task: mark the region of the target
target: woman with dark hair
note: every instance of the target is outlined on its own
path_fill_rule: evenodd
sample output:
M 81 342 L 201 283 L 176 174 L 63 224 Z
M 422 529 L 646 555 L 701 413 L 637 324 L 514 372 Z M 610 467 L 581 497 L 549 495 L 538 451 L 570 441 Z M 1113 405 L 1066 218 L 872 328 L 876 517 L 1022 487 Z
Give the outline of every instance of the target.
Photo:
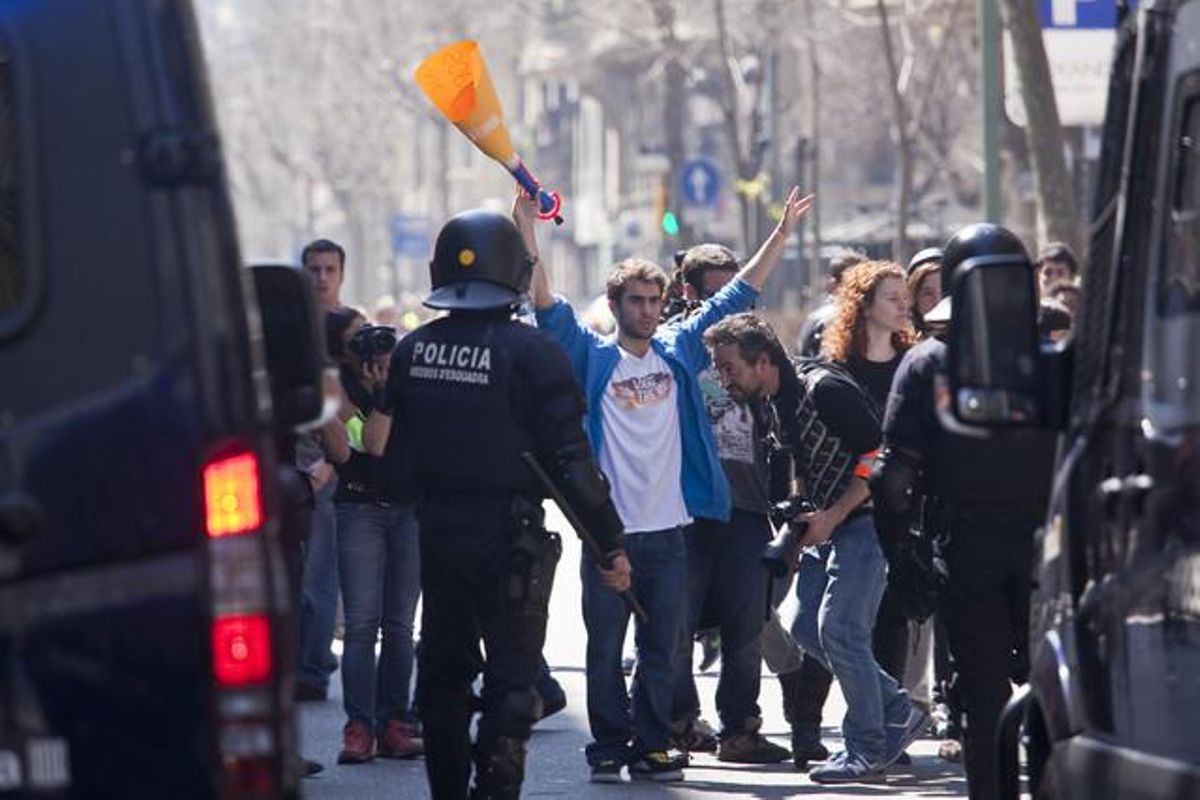
M 839 295 L 837 312 L 824 334 L 822 355 L 845 367 L 875 402 L 881 419 L 893 378 L 903 354 L 918 341 L 910 315 L 909 290 L 905 272 L 898 264 L 885 261 L 870 261 L 852 268 L 843 279 Z M 908 620 L 896 611 L 896 603 L 890 592 L 885 591 L 876 619 L 873 642 L 876 659 L 882 668 L 900 682 L 904 682 L 908 639 Z
M 327 313 L 327 346 L 331 357 L 338 362 L 347 399 L 341 416 L 346 426 L 350 447 L 349 460 L 337 467 L 339 482 L 334 498 L 337 522 L 337 557 L 346 621 L 342 664 L 343 698 L 347 718 L 339 764 L 358 764 L 376 757 L 409 758 L 422 754 L 424 745 L 411 722 L 410 687 L 414 661 L 413 626 L 420 585 L 418 529 L 410 486 L 386 476 L 404 472 L 390 462 L 388 453 L 380 458 L 367 453 L 362 441 L 363 426 L 391 352 L 372 356 L 367 362 L 351 348 L 351 342 L 368 321 L 360 312 L 342 306 Z M 376 642 L 381 640 L 379 659 L 375 654 Z
M 926 261 L 910 271 L 907 278 L 907 284 L 911 308 L 911 318 L 914 329 L 923 338 L 929 334 L 929 327 L 924 321 L 924 317 L 941 299 L 943 290 L 940 272 L 940 261 Z

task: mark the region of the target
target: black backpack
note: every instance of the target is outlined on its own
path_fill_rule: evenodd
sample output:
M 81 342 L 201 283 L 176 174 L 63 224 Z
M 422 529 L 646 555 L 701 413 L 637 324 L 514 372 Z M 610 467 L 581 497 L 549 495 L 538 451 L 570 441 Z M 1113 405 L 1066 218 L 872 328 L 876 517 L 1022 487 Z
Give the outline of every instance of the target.
M 822 357 L 800 357 L 792 360 L 798 375 L 804 383 L 807 390 L 811 392 L 819 382 L 828 380 L 845 387 L 858 395 L 874 416 L 877 424 L 882 424 L 883 411 L 878 404 L 845 366 Z

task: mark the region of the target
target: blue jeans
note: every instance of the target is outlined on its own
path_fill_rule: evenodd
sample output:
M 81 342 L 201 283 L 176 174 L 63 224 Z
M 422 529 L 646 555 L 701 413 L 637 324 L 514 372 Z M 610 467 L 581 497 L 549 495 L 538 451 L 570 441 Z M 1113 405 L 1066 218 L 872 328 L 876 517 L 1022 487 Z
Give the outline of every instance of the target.
M 346 621 L 342 668 L 344 709 L 348 719 L 366 724 L 373 730 L 394 719 L 406 719 L 410 708 L 410 691 L 414 659 L 414 615 L 420 591 L 420 572 L 418 531 L 414 507 L 399 505 L 387 507 L 366 503 L 344 503 L 337 506 L 339 564 Z M 382 630 L 381 657 L 376 661 L 375 644 Z
M 302 584 L 299 609 L 299 681 L 324 691 L 328 687 L 329 675 L 337 669 L 337 661 L 330 649 L 335 629 L 339 588 L 335 510 L 332 499 L 338 483 L 334 477 L 316 495 L 310 534 L 305 546 Z
M 761 653 L 760 636 L 765 621 L 767 574 L 761 562 L 762 551 L 771 537 L 766 516 L 735 509 L 728 523 L 712 520 L 698 520 L 685 533 L 688 564 L 688 623 L 681 632 L 675 687 L 674 720 L 695 720 L 701 711 L 693 671 L 693 637 L 707 608 L 706 628 L 713 624 L 721 631 L 721 667 L 716 694 L 716 705 L 720 717 L 722 738 L 746 731 L 748 721 L 760 717 L 758 702 L 761 673 Z
M 598 568 L 585 555 L 581 567 L 583 616 L 588 635 L 586 660 L 588 717 L 594 741 L 586 748 L 590 764 L 612 758 L 624 763 L 645 752 L 667 750 L 671 723 L 675 657 L 686 610 L 687 564 L 683 528 L 627 534 L 623 543 L 632 568 L 632 590 L 648 614 L 649 624 L 636 623 L 635 638 L 637 661 L 632 683 L 632 701 L 626 687 L 621 665 L 622 647 L 631 614 L 621 597 L 602 585 Z
M 846 751 L 880 764 L 885 755 L 885 724 L 902 724 L 907 718 L 911 703 L 896 681 L 877 665 L 872 649 L 872 629 L 886 583 L 886 563 L 879 546 L 872 515 L 866 512 L 838 526 L 828 543 L 804 553 L 797 572 L 796 589 L 800 609 L 792 627 L 793 636 L 806 653 L 815 657 L 837 677 L 848 708 L 842 723 Z

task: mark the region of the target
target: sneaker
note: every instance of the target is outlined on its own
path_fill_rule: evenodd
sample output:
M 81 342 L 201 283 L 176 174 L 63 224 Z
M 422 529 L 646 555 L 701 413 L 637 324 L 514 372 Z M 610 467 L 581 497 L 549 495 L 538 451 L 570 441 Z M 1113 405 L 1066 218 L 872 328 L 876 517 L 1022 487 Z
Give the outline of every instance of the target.
M 591 765 L 591 775 L 590 780 L 594 783 L 622 783 L 622 766 L 621 762 L 615 759 L 603 759 Z
M 792 757 L 792 753 L 789 749 L 775 744 L 755 730 L 742 732 L 720 740 L 717 752 L 717 760 L 724 762 L 758 764 L 782 763 Z
M 896 724 L 888 724 L 885 729 L 886 739 L 886 747 L 884 761 L 880 766 L 885 767 L 895 762 L 904 752 L 921 734 L 927 727 L 930 719 L 929 715 L 916 705 L 910 705 L 908 715 L 904 722 Z
M 304 758 L 300 758 L 299 761 L 301 776 L 304 778 L 309 778 L 321 773 L 324 769 L 323 765 L 318 762 Z
M 688 765 L 687 756 L 681 753 L 661 751 L 650 751 L 643 754 L 628 766 L 631 779 L 664 782 L 681 781 L 683 777 L 683 768 Z
M 344 728 L 343 737 L 343 747 L 337 758 L 338 764 L 360 764 L 372 760 L 374 756 L 374 739 L 367 725 L 358 721 L 349 721 Z
M 670 746 L 685 753 L 696 752 L 714 753 L 718 751 L 719 745 L 715 730 L 703 718 L 679 723 L 672 726 L 676 731 L 671 734 L 669 742 Z
M 423 754 L 423 740 L 418 736 L 409 723 L 399 720 L 391 720 L 379 737 L 377 749 L 377 755 L 382 758 L 403 759 L 413 758 Z
M 827 784 L 877 782 L 883 779 L 883 768 L 870 762 L 858 754 L 853 755 L 843 751 L 833 755 L 822 765 L 813 769 L 808 775 L 814 783 Z

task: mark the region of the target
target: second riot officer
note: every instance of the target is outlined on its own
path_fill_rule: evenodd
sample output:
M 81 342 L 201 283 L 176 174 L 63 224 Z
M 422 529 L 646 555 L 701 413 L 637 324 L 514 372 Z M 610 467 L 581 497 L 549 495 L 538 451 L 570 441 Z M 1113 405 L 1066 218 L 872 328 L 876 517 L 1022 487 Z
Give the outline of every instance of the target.
M 1041 432 L 1004 433 L 982 438 L 947 429 L 938 421 L 936 379 L 945 370 L 947 347 L 939 338 L 930 338 L 908 351 L 896 371 L 884 419 L 884 447 L 871 482 L 880 534 L 893 545 L 902 542 L 914 525 L 924 495 L 924 526 L 945 566 L 946 576 L 939 603 L 956 672 L 954 679 L 965 718 L 964 751 L 970 798 L 977 800 L 996 798 L 997 759 L 993 744 L 997 722 L 1011 691 L 1011 680 L 1024 680 L 1034 531 L 1043 518 L 1049 493 L 1055 439 Z M 968 259 L 983 256 L 1027 256 L 1020 240 L 1005 227 L 979 223 L 960 230 L 946 245 L 941 270 L 946 297 L 925 315 L 925 322 L 953 325 L 951 302 L 954 272 Z
M 451 312 L 405 337 L 394 352 L 383 396 L 367 424 L 365 443 L 374 452 L 402 453 L 412 468 L 418 486 L 423 612 L 417 695 L 424 719 L 426 768 L 433 798 L 465 798 L 474 761 L 473 798 L 517 798 L 523 778 L 526 742 L 541 713 L 541 700 L 534 688 L 544 641 L 550 588 L 562 543 L 543 528 L 542 487 L 521 454 L 533 453 L 597 541 L 611 568 L 601 570 L 606 586 L 619 592 L 629 588 L 630 566 L 622 550 L 622 526 L 583 432 L 583 400 L 564 354 L 546 334 L 513 320 L 513 309 L 528 288 L 532 266 L 515 225 L 506 216 L 486 211 L 467 211 L 452 218 L 439 233 L 431 266 L 432 289 L 425 305 Z M 473 749 L 469 736 L 471 682 L 483 670 L 482 712 Z

